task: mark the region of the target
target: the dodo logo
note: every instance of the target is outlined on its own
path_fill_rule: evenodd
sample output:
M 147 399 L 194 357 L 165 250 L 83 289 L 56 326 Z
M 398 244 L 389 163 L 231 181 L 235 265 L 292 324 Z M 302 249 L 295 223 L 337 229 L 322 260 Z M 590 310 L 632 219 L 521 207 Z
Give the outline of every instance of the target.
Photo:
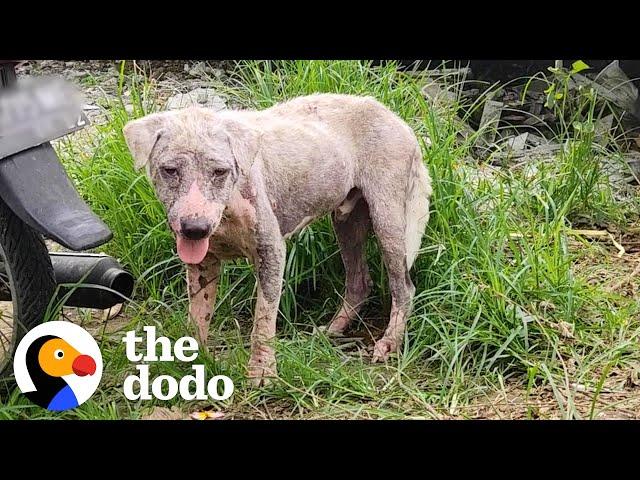
M 85 402 L 96 390 L 101 378 L 103 366 L 101 354 L 98 345 L 90 334 L 78 325 L 63 321 L 52 321 L 39 325 L 27 333 L 21 341 L 16 351 L 14 361 L 14 374 L 20 391 L 36 404 L 52 411 L 60 411 L 74 408 Z

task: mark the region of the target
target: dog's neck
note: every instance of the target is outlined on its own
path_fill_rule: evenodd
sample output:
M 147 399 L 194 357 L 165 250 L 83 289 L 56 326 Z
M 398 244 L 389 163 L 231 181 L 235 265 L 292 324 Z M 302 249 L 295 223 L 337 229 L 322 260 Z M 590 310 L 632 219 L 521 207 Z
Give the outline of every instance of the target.
M 254 257 L 256 253 L 255 227 L 256 223 L 256 210 L 251 201 L 250 190 L 243 195 L 240 189 L 235 189 L 232 194 L 224 212 L 222 220 L 212 237 L 210 244 L 210 249 L 218 258 L 227 259 L 242 257 Z
M 235 189 L 232 193 L 224 211 L 221 227 L 228 226 L 234 229 L 240 227 L 251 228 L 255 225 L 256 219 L 256 212 L 254 204 L 255 200 L 255 191 L 248 183 Z

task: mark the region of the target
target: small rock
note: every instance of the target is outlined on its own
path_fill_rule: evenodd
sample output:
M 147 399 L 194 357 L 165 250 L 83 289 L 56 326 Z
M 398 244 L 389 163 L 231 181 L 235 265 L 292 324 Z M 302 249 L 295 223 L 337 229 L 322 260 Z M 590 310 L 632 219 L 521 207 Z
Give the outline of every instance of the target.
M 187 93 L 175 95 L 169 98 L 166 105 L 166 110 L 173 110 L 193 106 L 200 106 L 213 109 L 213 110 L 218 111 L 223 110 L 227 108 L 226 101 L 222 96 L 218 95 L 216 89 L 206 88 L 197 88 Z
M 188 64 L 185 65 L 185 71 L 191 76 L 196 77 L 200 77 L 205 76 L 211 74 L 215 75 L 214 73 L 214 69 L 205 62 L 200 61 L 191 66 L 190 68 Z
M 83 78 L 87 76 L 89 72 L 83 71 L 69 71 L 64 73 L 68 80 L 74 80 Z
M 122 302 L 108 309 L 103 310 L 102 315 L 102 321 L 107 321 L 113 319 L 119 315 L 122 312 L 123 306 Z
M 511 150 L 519 151 L 524 150 L 526 146 L 529 133 L 525 131 L 525 133 L 519 135 L 515 137 L 508 139 L 506 142 L 507 147 Z

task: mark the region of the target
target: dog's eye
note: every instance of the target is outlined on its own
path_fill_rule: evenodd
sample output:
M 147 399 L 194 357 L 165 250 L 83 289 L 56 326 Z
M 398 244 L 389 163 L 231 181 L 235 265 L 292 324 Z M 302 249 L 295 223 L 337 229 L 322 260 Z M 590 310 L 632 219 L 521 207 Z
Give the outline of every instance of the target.
M 163 167 L 161 168 L 161 172 L 164 176 L 172 178 L 172 177 L 176 177 L 178 174 L 178 169 L 175 167 L 170 167 L 166 166 L 168 167 Z
M 216 169 L 213 172 L 215 176 L 222 176 L 226 175 L 229 171 L 228 169 L 220 168 Z

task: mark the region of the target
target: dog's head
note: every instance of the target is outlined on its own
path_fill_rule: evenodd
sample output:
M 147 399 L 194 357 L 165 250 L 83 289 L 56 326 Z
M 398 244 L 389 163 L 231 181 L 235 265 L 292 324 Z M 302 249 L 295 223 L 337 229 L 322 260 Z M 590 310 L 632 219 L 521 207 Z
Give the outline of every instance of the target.
M 249 169 L 256 155 L 258 146 L 258 136 L 256 131 L 236 119 L 201 108 L 190 108 L 181 110 L 153 114 L 128 122 L 124 128 L 124 136 L 137 169 L 145 167 L 159 199 L 165 207 L 170 226 L 176 235 L 179 256 L 185 263 L 200 263 L 206 255 L 210 237 L 219 225 L 225 208 L 238 181 Z

